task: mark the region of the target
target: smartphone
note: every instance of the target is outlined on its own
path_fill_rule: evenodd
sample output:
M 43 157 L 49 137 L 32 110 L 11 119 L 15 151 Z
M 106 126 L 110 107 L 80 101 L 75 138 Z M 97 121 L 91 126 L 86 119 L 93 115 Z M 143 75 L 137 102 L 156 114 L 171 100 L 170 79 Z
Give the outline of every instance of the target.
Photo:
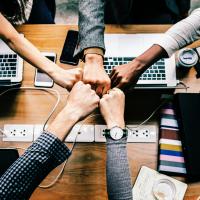
M 42 71 L 38 69 L 36 69 L 35 74 L 35 78 L 34 85 L 37 87 L 53 87 L 54 82 L 53 81 L 47 74 Z M 42 52 L 42 54 L 50 60 L 55 63 L 56 61 L 56 54 L 53 52 Z
M 0 148 L 0 176 L 2 176 L 5 172 L 19 157 L 19 153 L 18 153 L 17 149 L 11 148 Z
M 67 37 L 66 37 L 64 45 L 62 51 L 60 59 L 60 62 L 63 63 L 73 65 L 78 65 L 79 59 L 78 57 L 74 57 L 74 51 L 75 51 L 78 39 L 78 31 L 70 30 L 69 30 L 67 34 Z

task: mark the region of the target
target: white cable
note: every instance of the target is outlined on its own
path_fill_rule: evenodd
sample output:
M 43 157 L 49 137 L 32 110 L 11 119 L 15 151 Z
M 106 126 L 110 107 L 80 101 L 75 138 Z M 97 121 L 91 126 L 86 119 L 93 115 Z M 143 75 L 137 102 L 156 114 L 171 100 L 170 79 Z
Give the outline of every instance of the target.
M 44 131 L 45 127 L 49 120 L 52 115 L 56 109 L 59 103 L 61 98 L 60 94 L 57 90 L 49 88 L 43 88 L 27 87 L 21 87 L 19 88 L 10 88 L 6 90 L 1 93 L 0 92 L 0 96 L 2 96 L 8 92 L 15 90 L 40 90 L 50 92 L 48 91 L 53 92 L 56 94 L 57 98 L 57 100 L 53 108 L 49 114 L 47 118 L 44 123 L 43 128 Z M 6 136 L 6 132 L 5 134 L 4 130 L 0 129 L 0 132 L 3 133 L 4 136 Z
M 64 162 L 60 171 L 56 177 L 50 184 L 46 185 L 39 185 L 39 188 L 46 189 L 47 189 L 55 185 L 55 184 L 60 178 L 64 171 L 66 165 L 68 161 L 68 159 L 65 161 Z M 81 124 L 77 132 L 75 139 L 73 143 L 73 145 L 70 151 L 71 155 L 73 152 L 74 148 L 76 144 L 78 135 L 82 134 L 81 133 L 81 130 L 83 126 L 85 123 L 86 122 L 91 118 L 95 116 L 99 116 L 101 114 L 95 114 L 91 115 L 86 118 L 80 122 L 78 123 Z
M 190 88 L 190 87 L 185 84 L 185 83 L 181 81 L 180 80 L 179 85 L 183 85 L 184 87 L 183 88 L 179 87 L 176 87 L 176 89 L 185 89 L 187 93 L 187 89 Z
M 37 90 L 48 91 L 48 92 L 50 91 L 56 93 L 57 99 L 57 100 L 53 108 L 49 114 L 43 126 L 43 132 L 45 128 L 45 127 L 52 115 L 56 109 L 59 103 L 61 98 L 60 93 L 56 90 L 48 88 L 43 88 L 27 87 L 21 87 L 19 88 L 10 88 L 5 91 L 1 93 L 0 92 L 0 96 L 2 96 L 8 92 L 15 90 Z M 54 185 L 57 181 L 61 175 L 64 169 L 67 162 L 68 161 L 65 161 L 61 170 L 56 179 L 50 184 L 46 186 L 39 186 L 42 188 L 48 188 Z M 6 136 L 6 134 L 4 130 L 0 129 L 0 132 L 4 135 L 2 136 Z M 9 147 L 12 148 L 26 150 L 25 148 L 19 147 Z
M 156 107 L 154 111 L 150 114 L 150 116 L 141 123 L 138 125 L 134 127 L 131 127 L 131 128 L 127 126 L 126 126 L 129 130 L 133 131 L 132 128 L 135 129 L 139 128 L 141 126 L 150 120 L 154 115 L 160 108 L 161 106 L 165 104 L 168 100 L 164 100 L 160 105 Z

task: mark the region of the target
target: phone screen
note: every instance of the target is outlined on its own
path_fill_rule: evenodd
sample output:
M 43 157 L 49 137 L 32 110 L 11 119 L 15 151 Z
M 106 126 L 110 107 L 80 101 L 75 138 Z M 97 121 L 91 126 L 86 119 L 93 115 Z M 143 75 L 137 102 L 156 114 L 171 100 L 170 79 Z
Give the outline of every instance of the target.
M 41 82 L 50 83 L 48 84 L 53 83 L 53 80 L 44 72 L 38 69 L 37 70 L 37 74 L 36 75 L 35 82 L 38 82 L 39 83 Z M 55 57 L 53 56 L 44 56 L 46 57 L 53 62 L 55 62 Z M 38 86 L 41 86 L 39 85 L 35 84 Z
M 78 57 L 74 57 L 74 52 L 77 44 L 78 38 L 78 32 L 73 30 L 69 30 L 67 34 L 67 35 L 62 51 L 60 59 L 60 62 L 63 63 L 73 65 L 77 65 L 79 61 L 79 58 Z

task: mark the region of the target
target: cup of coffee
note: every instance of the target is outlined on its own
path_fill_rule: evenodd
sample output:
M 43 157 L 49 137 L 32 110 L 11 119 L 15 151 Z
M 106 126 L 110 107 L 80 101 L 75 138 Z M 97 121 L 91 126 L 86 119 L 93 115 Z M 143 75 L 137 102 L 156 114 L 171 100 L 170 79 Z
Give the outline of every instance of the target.
M 183 49 L 178 52 L 177 59 L 177 67 L 190 68 L 196 65 L 198 61 L 198 56 L 195 50 L 194 50 L 190 48 L 185 48 Z

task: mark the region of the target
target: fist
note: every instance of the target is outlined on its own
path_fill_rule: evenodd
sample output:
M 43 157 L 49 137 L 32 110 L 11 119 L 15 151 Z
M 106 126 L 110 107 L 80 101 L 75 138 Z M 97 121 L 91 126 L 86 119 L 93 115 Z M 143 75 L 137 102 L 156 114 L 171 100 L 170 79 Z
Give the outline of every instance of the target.
M 94 89 L 99 96 L 101 96 L 107 92 L 110 89 L 111 81 L 109 77 L 106 73 L 103 66 L 103 61 L 102 56 L 98 55 L 91 55 L 87 54 L 85 60 L 85 64 L 83 74 L 83 79 L 84 83 L 86 83 L 91 84 L 92 88 L 93 89 Z
M 88 115 L 98 107 L 99 101 L 100 100 L 98 95 L 96 95 L 95 91 L 90 88 L 92 87 L 88 84 L 85 84 L 81 81 L 80 81 L 76 83 L 72 89 L 68 97 L 67 104 L 65 108 L 66 112 L 71 114 L 72 115 L 76 118 L 77 118 L 77 121 L 82 119 Z
M 123 92 L 120 89 L 116 88 L 111 89 L 108 94 L 103 95 L 102 99 L 100 101 L 100 110 L 103 117 L 109 129 L 110 129 L 115 126 L 118 126 L 122 128 L 125 128 L 124 115 L 125 100 L 125 96 Z

